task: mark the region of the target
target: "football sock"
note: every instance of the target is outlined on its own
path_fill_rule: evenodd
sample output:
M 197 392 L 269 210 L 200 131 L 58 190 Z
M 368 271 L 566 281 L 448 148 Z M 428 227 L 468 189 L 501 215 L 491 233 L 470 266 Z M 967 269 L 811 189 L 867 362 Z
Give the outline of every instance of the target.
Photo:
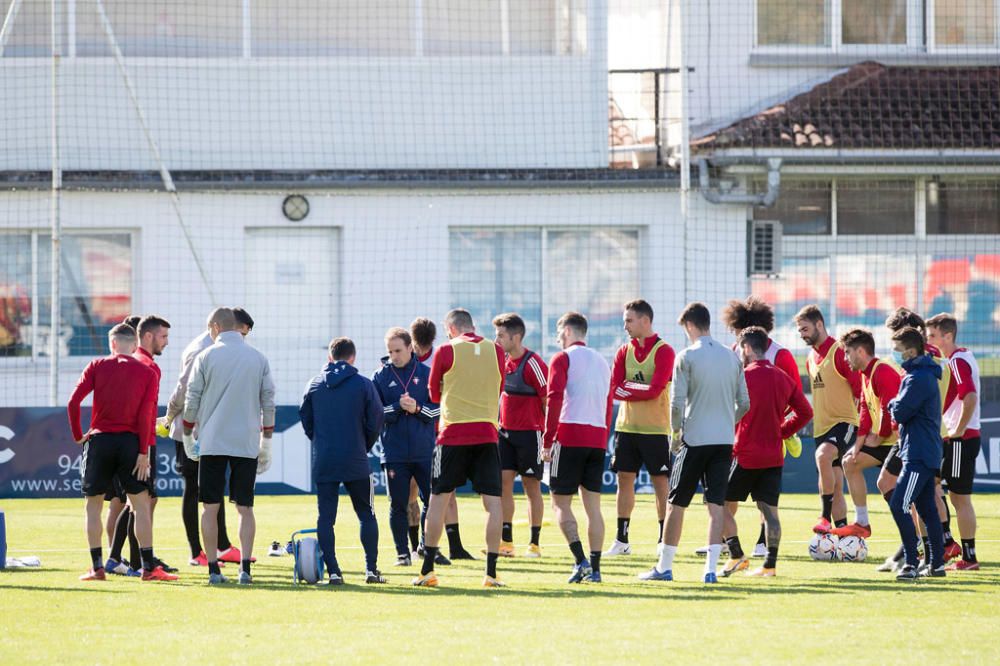
M 101 547 L 90 548 L 90 552 L 92 567 L 95 571 L 104 567 Z
M 243 572 L 249 575 L 251 567 L 251 559 L 241 559 L 241 568 Z
M 502 541 L 510 543 L 513 542 L 512 523 L 508 522 L 504 522 L 502 525 Z
M 847 518 L 843 518 L 835 521 L 834 522 L 835 527 L 843 527 L 847 525 Z
M 822 517 L 829 521 L 833 520 L 832 519 L 832 508 L 833 494 L 825 494 L 821 496 L 822 502 Z
M 131 568 L 136 569 L 145 564 L 139 565 L 143 562 L 142 557 L 142 550 L 139 545 L 135 532 L 135 514 L 133 510 L 129 515 L 128 526 L 128 536 L 130 551 L 130 556 L 129 560 Z
M 530 543 L 534 545 L 539 545 L 539 540 L 540 536 L 541 526 L 531 526 L 531 538 Z
M 662 543 L 662 536 L 663 532 L 664 520 L 660 520 L 659 523 L 659 530 L 658 534 L 657 543 Z
M 735 559 L 743 558 L 744 553 L 738 536 L 733 536 L 725 539 L 725 542 L 729 548 L 730 556 Z
M 722 544 L 710 544 L 708 550 L 705 563 L 705 573 L 714 573 L 717 569 L 719 557 L 721 553 Z
M 221 575 L 220 565 L 217 560 L 215 561 L 208 561 L 208 568 L 210 575 L 212 574 Z
M 865 526 L 869 526 L 869 519 L 868 510 L 867 506 L 855 506 L 856 522 L 860 525 Z
M 122 561 L 122 549 L 127 538 L 130 510 L 127 506 L 122 509 L 117 518 L 109 555 L 110 558 L 118 561 Z
M 924 562 L 929 565 L 931 561 L 931 556 L 929 544 L 929 537 L 925 536 L 922 539 L 924 555 Z
M 498 553 L 487 553 L 486 570 L 486 575 L 495 579 L 497 576 L 496 568 L 499 555 Z
M 411 551 L 417 551 L 419 544 L 419 526 L 408 527 L 409 539 L 411 548 Z
M 767 547 L 767 555 L 764 562 L 763 567 L 766 568 L 772 569 L 776 567 L 776 563 L 778 552 L 778 546 L 772 547 Z
M 661 573 L 672 569 L 672 564 L 677 550 L 677 546 L 670 546 L 665 544 L 660 548 L 659 559 L 656 568 Z
M 427 574 L 434 570 L 434 564 L 439 548 L 425 545 L 425 552 L 423 564 L 421 570 L 421 574 L 422 576 Z
M 883 496 L 887 504 L 890 503 L 891 499 L 893 495 L 894 489 L 890 489 L 890 490 L 884 493 Z
M 464 550 L 460 534 L 458 522 L 446 525 L 446 533 L 449 545 L 449 549 L 451 553 L 457 553 Z
M 569 548 L 574 557 L 576 566 L 585 560 L 585 555 L 583 547 L 581 541 L 577 540 L 569 544 Z
M 619 517 L 617 520 L 617 529 L 616 540 L 622 543 L 628 543 L 628 535 L 630 520 L 630 518 L 625 518 Z
M 599 572 L 600 570 L 601 551 L 591 551 L 590 554 L 591 559 L 590 560 L 591 567 L 594 572 Z
M 975 544 L 975 538 L 971 539 L 961 539 L 962 551 L 962 559 L 968 562 L 977 562 Z
M 153 547 L 148 548 L 140 548 L 139 551 L 142 569 L 145 571 L 151 571 L 154 567 Z M 133 564 L 133 568 L 135 568 Z
M 763 522 L 761 525 L 758 539 L 756 543 L 759 544 L 766 544 L 766 527 Z

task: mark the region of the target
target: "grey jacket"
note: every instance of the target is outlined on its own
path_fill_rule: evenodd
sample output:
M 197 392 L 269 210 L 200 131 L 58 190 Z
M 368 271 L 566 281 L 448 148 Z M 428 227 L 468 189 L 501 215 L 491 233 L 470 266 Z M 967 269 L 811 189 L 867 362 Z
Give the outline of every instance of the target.
M 169 400 L 166 415 L 167 422 L 170 423 L 170 437 L 176 441 L 182 441 L 182 421 L 181 416 L 184 411 L 186 392 L 195 358 L 198 354 L 212 345 L 213 341 L 209 332 L 205 331 L 186 346 L 182 354 L 181 369 L 177 384 Z
M 201 455 L 220 455 L 250 458 L 258 457 L 261 428 L 273 428 L 275 420 L 275 390 L 267 359 L 257 350 L 246 343 L 241 335 L 233 330 L 220 334 L 213 345 L 198 355 L 194 361 L 187 390 L 183 417 L 185 422 L 197 424 Z
M 689 446 L 732 445 L 734 441 L 735 424 L 749 410 L 750 402 L 741 361 L 733 351 L 710 336 L 703 336 L 696 342 L 679 353 L 675 360 L 670 396 L 673 430 L 683 430 L 683 440 Z

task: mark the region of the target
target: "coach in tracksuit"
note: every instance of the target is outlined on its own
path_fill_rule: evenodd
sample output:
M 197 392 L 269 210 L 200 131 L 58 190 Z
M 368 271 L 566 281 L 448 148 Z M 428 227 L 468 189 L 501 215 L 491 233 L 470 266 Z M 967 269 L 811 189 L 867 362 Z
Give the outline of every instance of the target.
M 329 362 L 321 373 L 312 379 L 306 389 L 299 411 L 300 419 L 305 433 L 312 443 L 312 471 L 317 493 L 318 509 L 317 534 L 331 585 L 344 584 L 335 552 L 334 526 L 338 508 L 340 484 L 345 485 L 360 523 L 360 536 L 366 559 L 366 583 L 385 583 L 377 567 L 378 527 L 373 506 L 374 488 L 367 456 L 377 439 L 383 423 L 383 407 L 371 381 L 360 375 L 354 365 L 356 353 L 354 342 L 342 337 L 333 340 L 329 347 Z
M 430 401 L 428 383 L 430 368 L 419 360 L 412 351 L 410 334 L 404 328 L 391 328 L 386 334 L 385 341 L 388 355 L 382 358 L 383 366 L 373 375 L 373 383 L 383 406 L 384 423 L 381 432 L 381 439 L 390 505 L 389 522 L 398 557 L 396 565 L 407 566 L 412 563 L 407 541 L 409 524 L 408 509 L 411 480 L 415 481 L 423 507 L 421 524 L 425 516 L 430 489 L 431 464 L 435 445 L 435 418 L 439 416 L 439 406 Z
M 901 535 L 905 554 L 905 565 L 897 576 L 897 580 L 912 580 L 922 576 L 944 576 L 943 549 L 943 531 L 936 505 L 935 475 L 940 468 L 942 456 L 940 392 L 938 382 L 942 374 L 941 368 L 925 350 L 925 338 L 916 328 L 906 327 L 895 333 L 892 338 L 894 348 L 893 357 L 905 372 L 897 397 L 889 402 L 889 411 L 894 421 L 899 424 L 899 453 L 904 465 L 889 501 L 889 505 Z M 918 573 L 917 537 L 910 511 L 911 504 L 916 506 L 917 513 L 926 526 L 930 551 L 929 566 Z

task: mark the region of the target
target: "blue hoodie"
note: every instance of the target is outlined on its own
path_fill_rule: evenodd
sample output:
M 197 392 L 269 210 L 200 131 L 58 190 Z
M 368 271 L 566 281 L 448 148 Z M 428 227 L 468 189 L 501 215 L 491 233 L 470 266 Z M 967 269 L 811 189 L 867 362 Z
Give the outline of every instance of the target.
M 930 355 L 924 354 L 902 363 L 902 367 L 905 373 L 897 396 L 889 404 L 889 411 L 894 421 L 899 424 L 900 456 L 905 463 L 919 463 L 931 469 L 938 469 L 942 463 L 941 406 L 938 381 L 942 375 L 941 368 Z
M 386 356 L 382 358 L 383 365 L 372 378 L 377 392 L 384 406 L 384 424 L 381 435 L 383 454 L 382 463 L 411 463 L 430 462 L 433 456 L 436 439 L 435 424 L 440 412 L 439 405 L 430 401 L 429 392 L 429 379 L 430 369 L 413 355 L 409 363 L 401 368 L 395 368 Z M 404 391 L 417 402 L 418 412 L 411 414 L 401 408 L 399 402 Z
M 300 420 L 306 435 L 312 442 L 312 473 L 314 483 L 352 481 L 367 478 L 371 472 L 368 460 L 368 453 L 377 439 L 383 420 L 383 408 L 372 382 L 359 374 L 356 368 L 344 361 L 330 362 L 308 385 L 299 410 Z

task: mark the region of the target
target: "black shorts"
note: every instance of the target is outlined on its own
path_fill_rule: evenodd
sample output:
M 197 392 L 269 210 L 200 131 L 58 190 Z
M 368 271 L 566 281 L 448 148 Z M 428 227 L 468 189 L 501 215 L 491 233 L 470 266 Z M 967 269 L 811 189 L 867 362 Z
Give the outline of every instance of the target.
M 781 491 L 783 466 L 755 469 L 747 469 L 740 466 L 734 459 L 730 468 L 726 496 L 726 502 L 744 502 L 750 495 L 755 502 L 760 502 L 777 507 Z
M 732 460 L 732 445 L 689 446 L 685 443 L 673 462 L 673 472 L 670 478 L 670 487 L 668 497 L 669 503 L 682 507 L 688 507 L 697 489 L 699 482 L 703 482 L 705 502 L 715 504 L 724 504 L 729 473 Z
M 148 489 L 146 483 L 137 479 L 133 472 L 139 452 L 139 437 L 132 433 L 97 433 L 92 435 L 84 445 L 81 461 L 82 494 L 87 497 L 103 495 L 113 490 L 114 478 L 118 478 L 122 488 L 126 494 L 138 494 Z
M 569 447 L 556 443 L 552 449 L 552 461 L 550 467 L 550 479 L 549 483 L 550 493 L 561 495 L 574 495 L 581 487 L 586 490 L 599 493 L 602 489 L 605 453 L 604 449 L 592 447 Z
M 650 476 L 669 475 L 671 468 L 669 436 L 665 435 L 616 432 L 614 440 L 615 444 L 611 462 L 611 470 L 615 472 L 638 473 L 644 464 Z
M 156 444 L 150 446 L 148 453 L 148 458 L 150 467 L 149 472 L 149 476 L 146 482 L 148 491 L 151 498 L 155 498 L 157 497 L 155 480 L 156 481 L 157 460 L 156 455 Z
M 105 501 L 110 501 L 117 498 L 121 503 L 125 503 L 127 499 L 127 496 L 123 485 L 117 474 L 112 479 L 111 487 L 105 494 Z
M 941 477 L 946 481 L 949 492 L 964 495 L 972 495 L 976 463 L 981 447 L 981 437 L 974 437 L 966 439 L 948 439 L 944 441 L 944 452 L 941 469 Z
M 857 431 L 857 426 L 842 422 L 835 425 L 825 432 L 814 437 L 817 448 L 822 444 L 826 442 L 833 443 L 837 449 L 837 455 L 833 463 L 834 467 L 842 467 L 842 458 L 854 445 L 856 441 Z
M 860 452 L 865 454 L 877 460 L 883 466 L 888 457 L 892 448 L 897 445 L 893 444 L 894 445 L 881 445 L 872 447 L 866 446 L 861 447 Z
M 474 491 L 481 495 L 501 497 L 502 491 L 500 462 L 497 443 L 483 443 L 468 445 L 440 445 L 436 446 L 432 463 L 432 477 L 431 490 L 432 494 L 447 494 L 471 481 Z
M 523 477 L 539 479 L 543 476 L 543 463 L 541 457 L 542 444 L 540 432 L 532 430 L 512 430 L 500 429 L 498 447 L 502 470 L 513 470 Z
M 218 504 L 222 502 L 225 494 L 227 469 L 229 473 L 229 501 L 240 506 L 252 507 L 254 503 L 254 490 L 257 468 L 257 458 L 211 455 L 204 455 L 199 458 L 199 501 L 205 504 Z
M 883 470 L 894 477 L 898 477 L 902 473 L 903 462 L 900 456 L 900 446 L 898 442 L 890 446 L 882 466 Z

